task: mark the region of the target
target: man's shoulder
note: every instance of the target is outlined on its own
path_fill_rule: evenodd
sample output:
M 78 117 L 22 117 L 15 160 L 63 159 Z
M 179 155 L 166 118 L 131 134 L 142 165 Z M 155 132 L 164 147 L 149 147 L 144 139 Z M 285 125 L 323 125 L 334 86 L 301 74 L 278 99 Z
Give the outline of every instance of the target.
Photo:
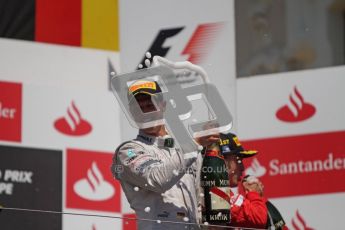
M 125 150 L 132 149 L 141 149 L 145 148 L 145 143 L 139 141 L 135 139 L 128 141 L 126 141 L 124 142 L 119 145 L 116 150 L 117 153 L 121 152 Z
M 131 140 L 123 143 L 119 146 L 115 153 L 116 157 L 116 160 L 118 164 L 130 165 L 130 164 L 139 159 L 146 157 L 151 154 L 150 150 L 142 143 L 135 140 Z

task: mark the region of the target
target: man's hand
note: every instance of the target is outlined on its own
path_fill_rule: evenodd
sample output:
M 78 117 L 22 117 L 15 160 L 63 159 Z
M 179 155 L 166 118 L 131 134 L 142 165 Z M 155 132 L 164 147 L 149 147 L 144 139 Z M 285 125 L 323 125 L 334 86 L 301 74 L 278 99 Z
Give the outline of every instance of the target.
M 221 135 L 217 134 L 215 134 L 211 135 L 197 138 L 195 140 L 198 144 L 204 146 L 202 147 L 206 147 L 214 143 L 219 141 L 219 136 Z
M 217 134 L 213 134 L 197 138 L 195 138 L 195 140 L 198 144 L 204 146 L 202 147 L 206 147 L 208 146 L 219 141 L 220 139 L 220 133 L 215 133 Z M 218 126 L 218 124 L 213 122 L 208 122 L 203 126 L 204 130 L 208 130 L 219 127 Z
M 257 192 L 261 195 L 259 196 L 263 196 L 264 186 L 261 181 L 260 181 L 256 178 L 254 176 L 254 179 L 244 181 L 243 184 L 243 186 L 245 190 L 246 191 L 248 192 L 253 191 Z

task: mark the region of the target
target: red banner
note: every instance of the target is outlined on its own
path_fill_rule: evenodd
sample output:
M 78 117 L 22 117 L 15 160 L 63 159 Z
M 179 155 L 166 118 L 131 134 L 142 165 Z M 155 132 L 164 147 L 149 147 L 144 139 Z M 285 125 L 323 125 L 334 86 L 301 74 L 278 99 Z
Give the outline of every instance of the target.
M 265 191 L 266 196 L 271 197 L 281 197 L 301 195 L 341 192 L 345 191 L 345 131 L 314 134 L 289 137 L 274 138 L 248 141 L 244 142 L 245 147 L 251 149 L 257 149 L 260 153 L 255 157 L 245 160 L 246 169 L 245 173 L 254 175 L 260 178 L 267 189 Z
M 0 140 L 21 142 L 21 137 L 22 115 L 22 86 L 20 83 L 0 82 Z
M 83 209 L 114 212 L 121 212 L 121 191 L 120 183 L 114 179 L 110 172 L 109 165 L 112 160 L 112 154 L 92 151 L 69 149 L 67 151 L 67 170 L 66 203 L 67 208 Z

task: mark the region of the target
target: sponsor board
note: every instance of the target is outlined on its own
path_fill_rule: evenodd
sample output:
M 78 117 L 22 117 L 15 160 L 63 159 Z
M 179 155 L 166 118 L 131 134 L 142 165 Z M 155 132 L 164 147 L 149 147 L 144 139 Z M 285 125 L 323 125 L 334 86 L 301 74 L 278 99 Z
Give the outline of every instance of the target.
M 283 136 L 289 136 L 302 134 L 328 132 L 330 131 L 345 130 L 345 108 L 341 102 L 341 98 L 345 97 L 344 91 L 342 87 L 345 83 L 343 76 L 345 67 L 334 67 L 314 70 L 290 72 L 291 73 L 274 74 L 252 78 L 245 78 L 237 80 L 238 94 L 238 135 L 243 139 L 254 139 Z
M 121 187 L 119 182 L 112 177 L 109 166 L 112 161 L 112 154 L 100 152 L 74 149 L 67 149 L 66 193 L 66 207 L 69 208 L 76 209 L 93 210 L 107 212 L 121 212 Z
M 259 154 L 254 158 L 245 159 L 246 173 L 258 176 L 265 186 L 265 195 L 271 197 L 283 215 L 289 229 L 337 229 L 345 224 L 341 215 L 344 211 L 344 198 L 345 184 L 344 180 L 345 136 L 345 108 L 340 100 L 345 97 L 342 87 L 345 83 L 343 76 L 345 67 L 336 67 L 276 74 L 264 75 L 251 78 L 242 78 L 237 81 L 238 136 L 244 141 L 245 148 L 259 150 Z
M 0 81 L 0 140 L 20 142 L 21 140 L 22 114 L 22 84 L 18 83 Z
M 280 197 L 340 192 L 345 192 L 345 180 L 343 180 L 345 169 L 345 147 L 344 143 L 345 137 L 345 131 L 335 132 L 323 133 L 285 137 L 264 139 L 245 141 L 244 144 L 247 148 L 257 149 L 260 153 L 256 156 L 245 160 L 246 168 L 245 173 L 258 176 L 268 190 L 265 192 L 268 197 Z
M 43 146 L 51 148 L 65 148 L 66 146 L 78 148 L 97 149 L 108 151 L 113 151 L 115 147 L 120 144 L 120 138 L 119 117 L 120 109 L 113 94 L 104 89 L 104 91 L 72 90 L 54 87 L 46 87 L 30 84 L 26 84 L 24 94 L 25 101 L 24 106 L 25 115 L 23 118 L 23 142 L 35 146 Z
M 62 151 L 43 149 L 38 149 L 19 147 L 0 146 L 0 204 L 5 207 L 15 208 L 36 209 L 54 211 L 62 211 Z M 36 229 L 40 230 L 49 229 L 61 229 L 62 215 L 52 215 L 43 213 L 25 212 L 5 210 L 0 214 L 1 229 Z

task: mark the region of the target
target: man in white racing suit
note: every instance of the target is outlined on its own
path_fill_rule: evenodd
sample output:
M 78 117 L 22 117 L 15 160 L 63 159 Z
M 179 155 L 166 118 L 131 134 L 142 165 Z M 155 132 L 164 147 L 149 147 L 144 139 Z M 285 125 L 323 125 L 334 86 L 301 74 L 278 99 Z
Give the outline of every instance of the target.
M 185 159 L 181 150 L 175 146 L 174 140 L 168 134 L 164 125 L 159 125 L 140 130 L 136 139 L 121 144 L 116 150 L 113 158 L 112 171 L 113 175 L 119 180 L 132 209 L 136 212 L 138 229 L 141 230 L 151 230 L 162 229 L 166 230 L 185 229 L 195 230 L 199 229 L 198 222 L 201 218 L 201 214 L 198 210 L 198 203 L 201 161 L 202 161 L 200 152 L 192 158 Z M 151 98 L 161 91 L 158 83 L 154 81 L 138 80 L 129 87 L 129 104 L 134 97 L 143 113 L 155 111 L 155 106 L 152 102 Z M 219 140 L 218 134 L 197 139 L 199 145 L 206 146 Z M 164 104 L 163 99 L 158 102 Z

